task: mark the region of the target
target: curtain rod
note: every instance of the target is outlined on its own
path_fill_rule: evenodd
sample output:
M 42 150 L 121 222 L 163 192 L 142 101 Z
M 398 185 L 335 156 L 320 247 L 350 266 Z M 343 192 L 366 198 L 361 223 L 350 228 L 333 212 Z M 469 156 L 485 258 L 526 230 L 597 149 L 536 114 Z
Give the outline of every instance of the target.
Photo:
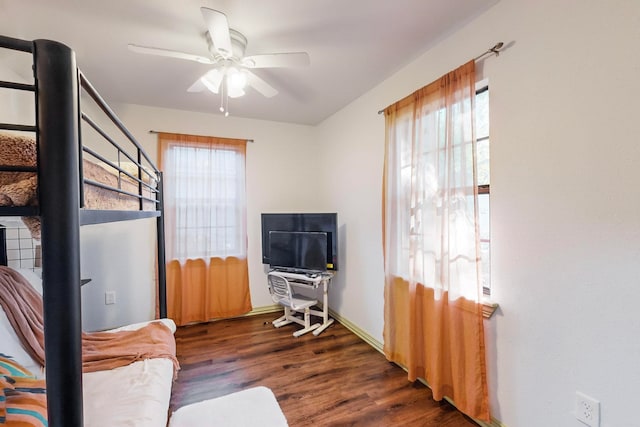
M 173 132 L 168 132 L 152 130 L 150 130 L 147 132 L 152 134 L 167 133 L 175 133 Z M 233 139 L 243 139 L 247 141 L 248 142 L 252 143 L 256 142 L 252 139 L 240 138 L 230 138 Z
M 502 42 L 498 42 L 492 47 L 483 53 L 477 56 L 472 60 L 477 61 L 483 58 L 488 55 L 493 54 L 494 54 L 499 57 L 500 50 L 504 47 L 504 43 Z M 378 111 L 378 114 L 382 114 L 384 113 L 384 109 Z

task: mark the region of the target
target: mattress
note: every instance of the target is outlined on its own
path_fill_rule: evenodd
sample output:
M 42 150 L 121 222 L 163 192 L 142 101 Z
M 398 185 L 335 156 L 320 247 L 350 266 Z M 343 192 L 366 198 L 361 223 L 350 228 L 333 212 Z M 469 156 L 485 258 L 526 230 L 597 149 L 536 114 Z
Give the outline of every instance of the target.
M 0 172 L 0 206 L 37 206 L 37 177 L 35 173 L 29 172 Z M 19 166 L 36 167 L 36 141 L 32 138 L 14 134 L 0 133 L 0 166 Z M 84 188 L 84 208 L 99 210 L 140 210 L 139 198 L 85 183 Z M 93 181 L 134 194 L 139 194 L 138 183 L 109 165 L 83 159 L 83 179 Z M 38 217 L 23 220 L 36 240 L 40 238 L 39 221 Z M 139 173 L 136 165 L 130 162 L 120 162 L 120 168 L 135 176 Z M 143 200 L 142 210 L 156 210 L 156 205 L 153 201 Z M 142 181 L 155 188 L 156 182 L 150 175 L 142 173 Z M 142 194 L 145 198 L 155 199 L 153 192 L 143 185 Z

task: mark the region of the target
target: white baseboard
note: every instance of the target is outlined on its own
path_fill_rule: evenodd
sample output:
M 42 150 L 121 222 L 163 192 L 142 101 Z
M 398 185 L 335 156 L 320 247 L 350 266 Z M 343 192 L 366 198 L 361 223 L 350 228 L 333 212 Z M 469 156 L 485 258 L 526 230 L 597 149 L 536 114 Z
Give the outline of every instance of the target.
M 487 423 L 483 421 L 475 419 L 471 419 L 480 426 L 483 427 L 507 427 L 498 420 L 493 417 L 491 417 L 491 422 Z M 447 400 L 451 405 L 456 406 L 454 402 L 449 398 L 445 396 L 445 400 Z
M 244 316 L 250 316 L 269 313 L 273 313 L 278 312 L 283 310 L 282 306 L 277 304 L 274 305 L 266 306 L 265 306 L 254 308 L 250 312 L 243 315 Z
M 491 417 L 491 423 L 487 423 L 479 420 L 474 419 L 474 423 L 475 422 L 482 427 L 507 427 L 498 420 L 493 417 Z
M 383 349 L 383 344 L 361 329 L 356 325 L 332 310 L 329 310 L 330 317 L 333 318 L 371 346 L 380 353 L 384 354 Z

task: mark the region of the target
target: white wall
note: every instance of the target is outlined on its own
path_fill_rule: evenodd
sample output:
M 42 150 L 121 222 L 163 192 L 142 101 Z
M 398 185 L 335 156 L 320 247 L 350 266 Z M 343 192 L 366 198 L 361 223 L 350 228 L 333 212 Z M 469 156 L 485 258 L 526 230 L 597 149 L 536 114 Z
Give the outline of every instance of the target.
M 153 319 L 155 314 L 155 219 L 140 220 L 85 226 L 80 228 L 81 276 L 92 280 L 82 287 L 82 315 L 83 329 L 88 331 L 105 329 Z M 112 305 L 105 305 L 105 295 L 106 291 L 115 292 L 116 303 Z
M 383 276 L 380 232 L 384 121 L 376 112 L 501 41 L 512 45 L 500 56 L 485 60 L 482 72 L 490 84 L 492 179 L 492 281 L 494 299 L 502 305 L 495 317 L 486 322 L 492 413 L 508 427 L 581 426 L 572 413 L 577 389 L 601 401 L 602 427 L 640 425 L 637 415 L 640 343 L 636 337 L 640 324 L 636 304 L 640 297 L 640 216 L 640 200 L 634 190 L 640 177 L 637 123 L 640 112 L 640 3 L 636 0 L 576 0 L 554 1 L 504 0 L 386 81 L 320 125 L 317 131 L 324 153 L 337 153 L 325 162 L 331 172 L 326 189 L 327 202 L 347 224 L 345 275 L 337 280 L 344 296 L 333 296 L 333 308 L 381 341 L 382 337 Z
M 375 338 L 382 342 L 383 312 L 382 290 L 384 277 L 382 251 L 382 230 L 381 207 L 384 146 L 384 117 L 376 115 L 380 102 L 370 99 L 368 94 L 360 100 L 332 117 L 317 128 L 318 142 L 322 145 L 323 161 L 326 172 L 324 194 L 326 205 L 324 210 L 338 212 L 339 226 L 339 271 L 334 277 L 329 295 L 329 307 Z

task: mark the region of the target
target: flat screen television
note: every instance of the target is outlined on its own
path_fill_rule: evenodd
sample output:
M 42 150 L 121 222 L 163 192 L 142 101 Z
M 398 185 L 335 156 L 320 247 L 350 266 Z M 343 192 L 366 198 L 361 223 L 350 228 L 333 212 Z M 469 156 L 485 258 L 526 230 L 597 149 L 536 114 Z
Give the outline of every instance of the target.
M 327 234 L 326 255 L 326 270 L 338 271 L 338 244 L 337 221 L 337 213 L 263 213 L 261 216 L 262 234 L 262 252 L 263 264 L 271 265 L 270 256 L 270 244 L 269 233 L 273 231 L 306 232 L 323 232 Z
M 327 233 L 323 232 L 302 232 L 272 231 L 269 234 L 270 250 L 270 268 L 289 271 L 308 271 L 317 272 L 326 270 L 326 259 Z

